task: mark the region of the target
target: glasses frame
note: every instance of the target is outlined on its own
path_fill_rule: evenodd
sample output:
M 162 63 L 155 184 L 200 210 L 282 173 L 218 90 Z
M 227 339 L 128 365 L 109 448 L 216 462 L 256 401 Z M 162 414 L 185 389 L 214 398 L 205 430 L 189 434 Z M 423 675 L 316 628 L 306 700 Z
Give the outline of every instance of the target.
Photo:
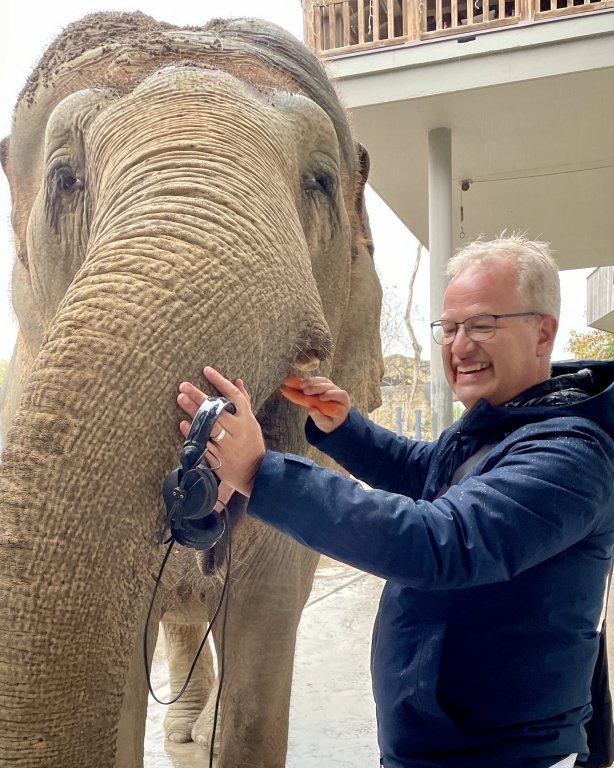
M 446 346 L 452 343 L 456 337 L 459 327 L 462 326 L 467 337 L 473 341 L 485 341 L 493 337 L 498 327 L 496 323 L 499 319 L 506 318 L 535 316 L 543 318 L 544 314 L 536 311 L 525 311 L 527 312 L 505 313 L 498 314 L 490 313 L 480 313 L 467 318 L 463 322 L 458 322 L 450 320 L 438 320 L 430 323 L 431 330 L 434 341 L 441 346 Z M 465 324 L 470 321 L 482 317 L 494 318 L 495 324 L 492 328 L 492 332 L 487 338 L 477 339 L 473 339 L 471 334 L 473 329 L 467 330 Z M 436 335 L 438 327 L 443 334 L 443 322 L 448 323 L 454 323 L 455 329 L 450 339 L 446 341 L 442 339 L 438 340 Z

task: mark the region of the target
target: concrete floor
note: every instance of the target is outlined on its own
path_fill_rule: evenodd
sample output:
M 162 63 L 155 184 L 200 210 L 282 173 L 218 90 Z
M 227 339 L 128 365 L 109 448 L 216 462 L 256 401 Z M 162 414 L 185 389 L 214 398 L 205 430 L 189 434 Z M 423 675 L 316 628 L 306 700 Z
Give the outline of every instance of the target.
M 299 626 L 290 719 L 289 745 L 286 768 L 376 768 L 379 761 L 376 737 L 374 707 L 370 685 L 369 660 L 371 632 L 383 581 L 322 557 L 316 576 L 313 589 Z M 150 699 L 145 747 L 145 768 L 203 768 L 208 765 L 208 752 L 195 744 L 181 745 L 165 743 L 162 724 L 167 709 Z M 159 699 L 168 697 L 167 672 L 163 649 L 157 649 L 152 670 L 152 682 Z

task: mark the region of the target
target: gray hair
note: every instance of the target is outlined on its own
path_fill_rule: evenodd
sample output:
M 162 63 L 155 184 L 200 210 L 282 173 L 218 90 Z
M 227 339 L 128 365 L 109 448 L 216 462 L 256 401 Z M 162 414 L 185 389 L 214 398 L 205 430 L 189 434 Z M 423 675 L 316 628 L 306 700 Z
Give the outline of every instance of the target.
M 480 238 L 462 247 L 447 263 L 446 272 L 451 278 L 468 268 L 484 269 L 507 260 L 517 266 L 518 276 L 516 289 L 520 298 L 530 298 L 532 309 L 559 319 L 560 311 L 560 284 L 558 270 L 549 243 L 528 240 L 523 234 L 502 235 L 492 241 L 485 241 Z

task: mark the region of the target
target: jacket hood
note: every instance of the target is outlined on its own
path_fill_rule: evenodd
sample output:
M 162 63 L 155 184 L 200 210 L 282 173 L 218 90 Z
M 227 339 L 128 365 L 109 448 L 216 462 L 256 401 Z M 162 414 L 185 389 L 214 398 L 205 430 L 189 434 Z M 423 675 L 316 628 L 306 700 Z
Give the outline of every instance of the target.
M 511 432 L 529 421 L 535 422 L 561 416 L 590 419 L 614 438 L 614 361 L 572 361 L 555 362 L 552 366 L 552 378 L 529 389 L 502 406 L 493 406 L 484 400 L 480 401 L 462 417 L 462 431 L 467 434 L 478 433 L 494 436 L 502 432 Z

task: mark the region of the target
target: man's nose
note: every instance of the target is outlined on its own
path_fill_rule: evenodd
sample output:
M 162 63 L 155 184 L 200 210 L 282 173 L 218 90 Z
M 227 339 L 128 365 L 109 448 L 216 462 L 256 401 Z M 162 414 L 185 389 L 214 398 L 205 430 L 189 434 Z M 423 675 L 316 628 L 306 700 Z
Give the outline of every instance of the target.
M 454 338 L 450 346 L 451 353 L 463 357 L 475 346 L 475 342 L 473 342 L 467 334 L 464 325 L 459 325 Z

